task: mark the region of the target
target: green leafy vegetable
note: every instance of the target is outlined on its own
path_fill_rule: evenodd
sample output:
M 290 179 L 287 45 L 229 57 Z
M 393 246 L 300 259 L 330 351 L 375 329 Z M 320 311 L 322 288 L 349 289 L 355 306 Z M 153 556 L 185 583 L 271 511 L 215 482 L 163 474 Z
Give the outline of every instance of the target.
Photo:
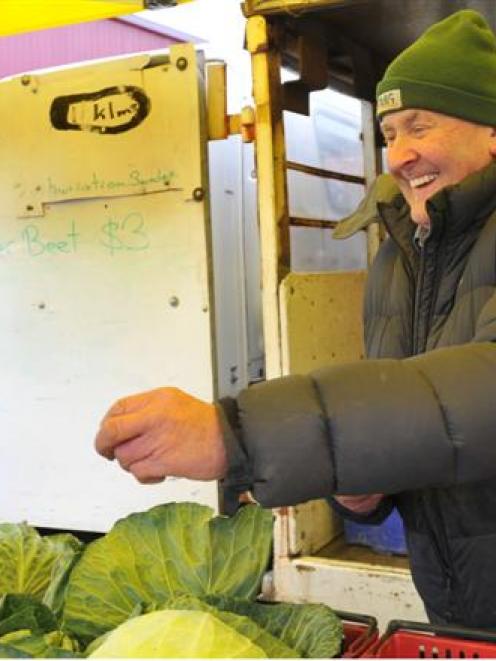
M 50 633 L 41 635 L 32 635 L 31 631 L 22 630 L 0 637 L 0 658 L 74 658 L 78 656 L 77 649 L 77 644 L 60 631 L 54 631 Z
M 25 524 L 6 524 L 0 524 L 0 595 L 11 593 L 20 593 L 29 594 L 37 598 L 49 607 L 57 614 L 61 609 L 64 591 L 68 575 L 79 554 L 82 545 L 73 535 L 65 534 L 41 537 L 36 530 Z
M 20 630 L 29 630 L 35 634 L 47 633 L 58 628 L 57 620 L 49 608 L 30 595 L 24 595 L 8 594 L 0 598 L 0 637 L 12 632 Z
M 79 643 L 87 647 L 85 657 L 229 657 L 260 658 L 332 657 L 341 651 L 342 622 L 324 605 L 261 604 L 255 601 L 270 554 L 272 531 L 272 514 L 256 506 L 246 506 L 233 518 L 214 516 L 210 508 L 192 503 L 172 503 L 130 516 L 118 522 L 106 536 L 88 545 L 81 556 L 81 543 L 69 534 L 43 538 L 27 525 L 0 524 L 0 658 L 51 658 L 80 656 Z
M 33 657 L 42 658 L 73 657 L 77 655 L 78 646 L 76 642 L 72 640 L 58 629 L 57 619 L 47 606 L 31 595 L 19 594 L 9 594 L 0 598 L 0 658 Z
M 249 639 L 209 613 L 197 611 L 163 610 L 146 614 L 129 620 L 112 631 L 100 647 L 91 654 L 90 658 L 266 658 L 264 651 Z
M 72 573 L 68 584 L 64 612 L 64 629 L 73 634 L 85 643 L 114 628 L 141 610 L 180 594 L 188 594 L 201 597 L 208 595 L 225 595 L 250 599 L 256 597 L 270 554 L 272 527 L 272 514 L 256 506 L 243 507 L 234 518 L 214 517 L 211 508 L 192 503 L 173 503 L 156 507 L 144 513 L 133 514 L 117 523 L 106 536 L 89 544 Z
M 178 610 L 191 610 L 208 612 L 241 634 L 248 638 L 259 647 L 262 648 L 267 657 L 272 658 L 296 658 L 300 656 L 296 650 L 290 647 L 282 641 L 274 636 L 265 629 L 257 624 L 250 618 L 243 615 L 238 615 L 224 610 L 220 610 L 195 597 L 184 595 L 170 600 L 163 605 L 163 609 Z
M 247 616 L 274 636 L 280 639 L 290 647 L 295 649 L 302 656 L 309 658 L 326 658 L 338 655 L 341 650 L 343 631 L 342 623 L 339 617 L 328 607 L 322 604 L 293 604 L 283 603 L 265 604 L 232 598 L 206 596 L 207 602 L 214 605 L 219 609 Z

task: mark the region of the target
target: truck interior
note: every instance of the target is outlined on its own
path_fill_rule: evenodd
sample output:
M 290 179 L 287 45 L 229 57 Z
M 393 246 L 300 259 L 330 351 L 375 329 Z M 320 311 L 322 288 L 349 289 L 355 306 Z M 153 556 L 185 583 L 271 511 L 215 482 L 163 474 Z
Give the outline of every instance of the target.
M 292 173 L 296 170 L 306 177 L 340 180 L 350 185 L 361 184 L 365 189 L 383 168 L 382 146 L 374 117 L 375 88 L 389 62 L 433 23 L 460 9 L 469 8 L 482 12 L 495 28 L 496 18 L 493 3 L 484 1 L 408 0 L 400 3 L 393 0 L 244 0 L 243 9 L 247 19 L 247 47 L 251 54 L 256 115 L 256 147 L 258 171 L 260 237 L 264 282 L 262 294 L 267 377 L 306 371 L 319 365 L 362 358 L 360 307 L 363 292 L 364 272 L 333 272 L 314 274 L 292 272 L 291 235 L 297 225 L 331 232 L 336 223 L 334 218 L 295 218 L 290 207 Z M 301 598 L 309 594 L 341 604 L 343 608 L 357 608 L 357 595 L 373 599 L 382 616 L 401 605 L 401 615 L 415 614 L 415 619 L 426 618 L 409 576 L 407 555 L 395 555 L 392 549 L 380 554 L 364 545 L 349 544 L 327 503 L 319 501 L 277 511 L 276 520 L 274 580 L 273 590 L 277 598 Z M 331 171 L 290 160 L 285 152 L 289 137 L 284 138 L 284 113 L 312 114 L 311 94 L 328 87 L 362 100 L 362 123 L 363 171 L 358 173 Z M 384 237 L 378 227 L 368 227 L 367 231 L 367 254 L 369 264 Z M 287 82 L 280 77 L 283 66 L 291 69 L 296 76 Z M 312 306 L 319 309 L 321 325 L 312 318 Z M 267 128 L 260 127 L 260 121 L 270 125 L 270 136 L 264 145 Z M 306 319 L 308 323 L 298 325 L 297 319 Z M 272 207 L 263 201 L 272 199 Z

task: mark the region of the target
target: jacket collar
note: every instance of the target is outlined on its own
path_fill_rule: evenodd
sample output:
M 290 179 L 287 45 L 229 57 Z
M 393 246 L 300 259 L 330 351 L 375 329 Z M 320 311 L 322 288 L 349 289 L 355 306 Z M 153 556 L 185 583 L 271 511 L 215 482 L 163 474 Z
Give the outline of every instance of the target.
M 492 163 L 482 170 L 468 176 L 460 183 L 441 190 L 428 201 L 427 210 L 431 220 L 431 236 L 438 236 L 446 230 L 450 235 L 462 233 L 471 226 L 477 225 L 489 216 L 496 207 L 496 161 Z M 341 220 L 333 233 L 333 237 L 338 239 L 347 238 L 374 222 L 384 222 L 389 232 L 402 242 L 406 240 L 411 242 L 415 231 L 415 226 L 410 218 L 408 205 L 391 175 L 384 174 L 378 176 L 358 208 L 353 214 Z
M 496 163 L 493 161 L 485 168 L 468 176 L 459 183 L 441 190 L 427 202 L 427 210 L 431 219 L 433 235 L 438 234 L 444 230 L 449 235 L 455 235 L 462 234 L 470 228 L 478 225 L 488 217 L 496 207 Z M 446 227 L 443 227 L 447 218 Z
M 341 220 L 333 232 L 333 238 L 340 239 L 347 238 L 364 229 L 372 223 L 381 221 L 381 217 L 379 209 L 382 205 L 390 206 L 394 204 L 399 208 L 405 204 L 404 199 L 400 192 L 399 188 L 390 174 L 381 174 L 374 181 L 356 211 Z

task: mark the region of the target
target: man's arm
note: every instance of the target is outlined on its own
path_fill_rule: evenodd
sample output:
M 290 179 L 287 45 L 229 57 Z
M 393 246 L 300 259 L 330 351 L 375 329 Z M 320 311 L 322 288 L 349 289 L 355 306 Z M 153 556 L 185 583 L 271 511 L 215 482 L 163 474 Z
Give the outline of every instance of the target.
M 290 394 L 292 386 L 283 379 L 265 383 L 241 393 L 239 401 L 244 443 L 253 465 L 255 498 L 267 505 L 290 504 L 331 494 L 395 493 L 411 489 L 446 486 L 494 477 L 496 473 L 496 446 L 494 442 L 496 387 L 496 346 L 491 342 L 468 344 L 431 351 L 418 357 L 401 360 L 373 360 L 326 368 L 300 378 L 299 397 Z M 309 398 L 313 396 L 320 413 L 313 416 L 302 392 Z M 328 474 L 328 479 L 320 479 L 324 466 Z
M 308 376 L 291 376 L 265 382 L 244 390 L 237 399 L 238 431 L 232 431 L 230 439 L 239 468 L 245 461 L 246 469 L 233 474 L 227 467 L 223 428 L 216 408 L 177 390 L 168 388 L 121 400 L 105 417 L 96 442 L 98 451 L 109 458 L 115 458 L 141 481 L 155 481 L 170 475 L 198 479 L 215 479 L 225 475 L 230 488 L 241 491 L 249 484 L 256 500 L 267 506 L 289 505 L 334 494 L 394 493 L 410 489 L 445 486 L 490 478 L 496 476 L 496 445 L 493 440 L 496 421 L 496 346 L 488 341 L 435 350 L 406 360 L 371 360 L 321 369 Z

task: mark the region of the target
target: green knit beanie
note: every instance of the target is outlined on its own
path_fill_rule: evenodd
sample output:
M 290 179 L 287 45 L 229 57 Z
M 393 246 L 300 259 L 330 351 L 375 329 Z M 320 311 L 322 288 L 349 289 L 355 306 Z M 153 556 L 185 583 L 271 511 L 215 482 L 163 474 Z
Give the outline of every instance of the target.
M 377 116 L 381 117 L 388 113 L 409 108 L 421 108 L 453 116 L 484 125 L 496 125 L 496 38 L 484 17 L 473 10 L 462 10 L 433 25 L 416 41 L 399 55 L 389 66 L 377 87 Z

